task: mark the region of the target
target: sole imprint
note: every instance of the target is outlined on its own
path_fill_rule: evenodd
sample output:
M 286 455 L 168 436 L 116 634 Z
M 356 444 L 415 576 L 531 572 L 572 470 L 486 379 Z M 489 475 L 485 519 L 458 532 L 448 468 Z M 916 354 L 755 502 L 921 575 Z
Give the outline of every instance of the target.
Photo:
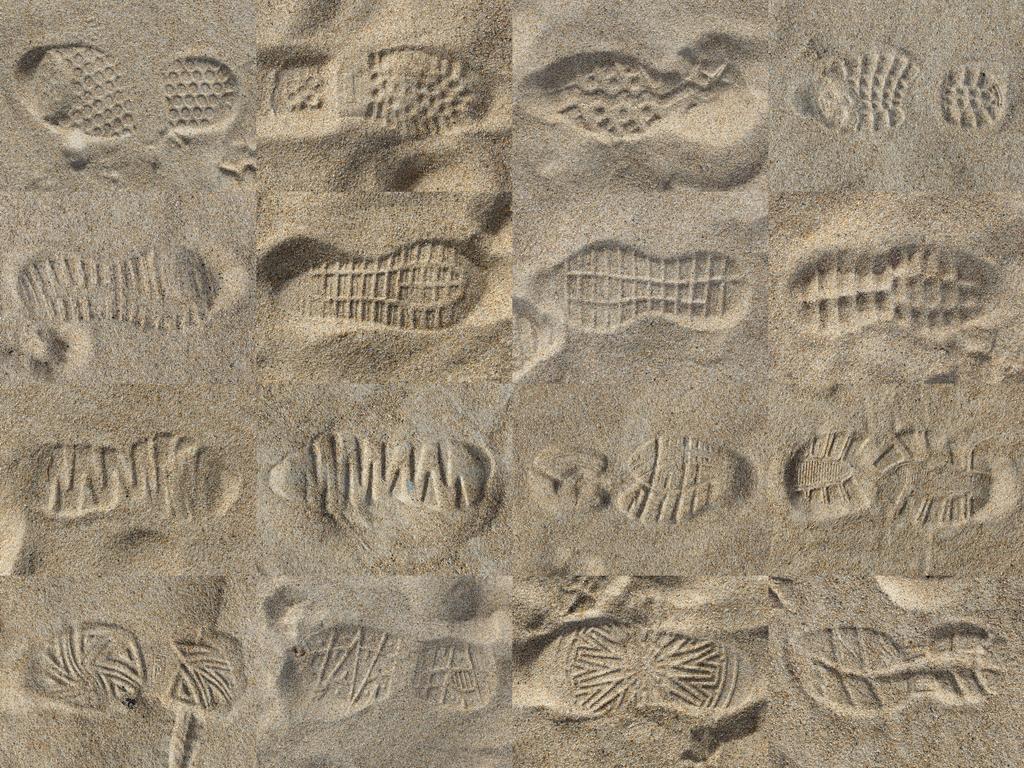
M 642 523 L 678 524 L 701 513 L 713 504 L 741 494 L 739 485 L 740 463 L 737 458 L 705 441 L 690 437 L 669 437 L 659 436 L 641 446 L 630 460 L 627 471 L 630 478 L 618 496 L 618 506 L 628 516 Z
M 324 61 L 288 62 L 273 71 L 270 87 L 270 111 L 276 115 L 295 117 L 319 113 L 327 106 L 328 78 L 325 62 Z
M 213 276 L 202 259 L 188 252 L 158 256 L 152 249 L 144 255 L 109 261 L 103 261 L 87 257 L 50 258 L 28 263 L 19 271 L 18 288 L 25 310 L 32 318 L 60 322 L 121 321 L 146 329 L 179 330 L 204 323 L 213 304 L 217 289 Z
M 366 117 L 376 121 L 408 138 L 416 138 L 443 133 L 474 121 L 480 117 L 484 108 L 482 86 L 478 73 L 464 62 L 443 54 L 412 47 L 397 47 L 371 53 L 368 58 L 369 98 L 365 113 Z
M 480 709 L 488 704 L 494 694 L 494 660 L 486 650 L 473 644 L 451 639 L 426 641 L 418 649 L 412 689 L 416 696 L 435 705 L 465 711 Z
M 51 640 L 45 649 L 31 661 L 27 680 L 29 688 L 49 698 L 77 707 L 100 710 L 105 709 L 116 703 L 130 708 L 138 701 L 146 680 L 146 668 L 138 641 L 128 629 L 112 624 L 87 622 L 69 626 Z
M 877 498 L 892 518 L 921 526 L 953 526 L 970 522 L 985 511 L 991 497 L 994 479 L 987 466 L 977 460 L 975 447 L 965 446 L 957 451 L 950 441 L 925 430 L 908 430 L 898 434 L 884 447 L 874 463 L 878 473 Z
M 786 469 L 786 486 L 792 503 L 796 506 L 805 508 L 817 519 L 838 517 L 855 512 L 866 503 L 865 494 L 861 486 L 863 468 L 858 465 L 857 456 L 864 439 L 850 432 L 837 431 L 815 436 L 795 453 Z
M 836 59 L 829 63 L 824 72 L 811 86 L 810 112 L 822 124 L 835 130 L 876 132 L 898 128 L 906 119 L 905 107 L 915 76 L 915 68 L 908 58 L 900 54 L 874 52 L 861 55 Z
M 378 440 L 341 433 L 328 432 L 313 437 L 304 449 L 288 456 L 270 470 L 270 488 L 281 498 L 304 503 L 308 508 L 329 519 L 352 526 L 357 530 L 371 529 L 382 523 L 380 508 L 397 505 L 410 510 L 420 510 L 445 519 L 476 507 L 486 498 L 493 465 L 485 451 L 473 445 L 449 440 L 427 440 L 414 443 L 398 440 Z
M 388 699 L 392 692 L 401 642 L 391 634 L 374 628 L 356 625 L 334 625 L 302 637 L 286 658 L 277 682 L 282 697 L 292 705 L 311 709 L 340 718 L 348 717 Z
M 990 678 L 1000 672 L 992 660 L 988 633 L 980 628 L 961 626 L 934 638 L 922 647 L 905 648 L 890 636 L 872 628 L 853 626 L 840 626 L 798 634 L 791 642 L 790 648 L 794 674 L 802 687 L 814 701 L 843 715 L 858 716 L 883 714 L 909 705 L 915 698 L 930 698 L 946 706 L 980 705 L 991 695 Z
M 582 629 L 571 636 L 568 677 L 576 705 L 594 714 L 604 715 L 647 706 L 666 706 L 693 709 L 727 708 L 732 704 L 737 688 L 737 660 L 721 645 L 713 641 L 695 638 L 669 631 L 636 628 L 623 625 L 607 625 Z
M 259 66 L 264 82 L 263 113 L 276 123 L 274 130 L 330 130 L 335 121 L 345 119 L 363 123 L 365 129 L 382 129 L 402 140 L 424 139 L 469 127 L 480 120 L 488 108 L 488 88 L 483 74 L 467 62 L 442 50 L 409 46 L 399 46 L 369 52 L 363 63 L 351 69 L 343 68 L 344 62 L 325 50 L 309 47 L 284 46 L 265 50 L 260 55 Z
M 186 131 L 200 131 L 213 129 L 229 121 L 233 115 L 238 93 L 237 77 L 226 64 L 211 58 L 201 57 L 188 57 L 176 60 L 164 73 L 163 81 L 168 123 L 171 130 Z
M 609 467 L 608 456 L 591 451 L 557 444 L 552 444 L 541 450 L 535 457 L 531 467 L 531 474 L 539 481 L 545 501 L 556 500 L 577 511 L 603 507 L 610 501 L 605 476 Z
M 236 638 L 222 633 L 199 631 L 194 639 L 177 639 L 172 642 L 178 661 L 178 672 L 171 686 L 170 696 L 179 705 L 176 710 L 174 725 L 169 738 L 168 768 L 191 768 L 197 750 L 205 717 L 214 711 L 225 711 L 231 708 L 244 685 L 241 645 Z
M 743 299 L 745 279 L 728 255 L 699 253 L 662 259 L 649 256 L 632 247 L 611 243 L 600 243 L 588 247 L 570 257 L 564 265 L 565 303 L 566 318 L 571 325 L 593 331 L 612 331 L 643 316 L 660 316 L 694 328 L 715 326 L 732 320 L 738 315 Z
M 16 66 L 16 76 L 20 82 L 26 104 L 30 111 L 44 122 L 61 131 L 78 131 L 95 139 L 116 139 L 133 135 L 136 127 L 132 106 L 124 90 L 122 69 L 118 61 L 101 49 L 86 45 L 69 44 L 33 49 L 23 55 Z
M 824 332 L 838 333 L 879 324 L 895 324 L 923 332 L 941 332 L 954 330 L 988 310 L 994 292 L 995 270 L 979 259 L 964 254 L 948 253 L 927 245 L 898 246 L 880 255 L 841 252 L 825 255 L 797 273 L 792 283 L 792 289 L 802 315 L 810 325 Z
M 675 73 L 661 75 L 631 59 L 611 54 L 606 61 L 595 60 L 554 92 L 558 113 L 583 130 L 616 141 L 641 137 L 673 110 L 687 111 L 706 99 L 712 93 L 728 84 L 725 75 L 727 64 L 710 69 L 697 65 L 685 76 Z M 582 63 L 577 56 L 552 66 L 579 69 Z
M 976 67 L 964 66 L 949 72 L 943 84 L 941 95 L 941 107 L 943 118 L 952 125 L 962 128 L 974 129 L 994 126 L 1004 118 L 1008 106 L 1006 90 L 1001 81 L 989 72 Z
M 220 632 L 201 632 L 193 639 L 179 639 L 172 642 L 178 661 L 178 673 L 171 684 L 170 697 L 179 703 L 201 710 L 229 709 L 239 695 L 244 684 L 242 655 L 240 643 L 233 637 Z
M 475 270 L 460 245 L 439 241 L 423 241 L 409 244 L 381 257 L 361 258 L 340 254 L 317 243 L 300 240 L 283 243 L 262 259 L 266 270 L 278 270 L 277 274 L 265 276 L 271 288 L 280 292 L 279 303 L 289 315 L 336 322 L 344 326 L 375 326 L 404 331 L 437 331 L 453 327 L 467 315 L 473 303 Z
M 112 512 L 135 505 L 151 507 L 173 518 L 190 519 L 198 513 L 211 511 L 225 491 L 228 480 L 226 468 L 204 448 L 188 438 L 167 433 L 162 433 L 136 442 L 127 447 L 81 444 L 56 445 L 44 450 L 40 458 L 39 475 L 45 501 L 41 505 L 49 517 L 61 521 L 70 521 Z

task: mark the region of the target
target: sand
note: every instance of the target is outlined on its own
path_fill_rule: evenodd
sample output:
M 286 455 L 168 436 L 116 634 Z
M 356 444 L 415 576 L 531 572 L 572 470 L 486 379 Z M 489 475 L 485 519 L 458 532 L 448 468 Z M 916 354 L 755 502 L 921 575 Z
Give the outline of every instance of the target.
M 1018 768 L 1024 757 L 1024 140 L 1024 10 L 1014 1 L 647 0 L 643 2 L 446 0 L 0 0 L 0 540 L 0 768 L 961 768 Z

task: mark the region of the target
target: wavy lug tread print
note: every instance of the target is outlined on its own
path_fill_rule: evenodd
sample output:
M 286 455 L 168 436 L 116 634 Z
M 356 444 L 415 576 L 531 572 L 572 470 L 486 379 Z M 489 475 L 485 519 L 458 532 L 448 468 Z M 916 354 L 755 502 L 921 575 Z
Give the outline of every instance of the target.
M 308 509 L 337 522 L 344 522 L 360 529 L 380 523 L 379 516 L 372 508 L 390 503 L 413 509 L 428 510 L 445 517 L 460 511 L 473 508 L 486 498 L 494 464 L 485 451 L 469 443 L 442 439 L 411 442 L 401 440 L 375 439 L 343 433 L 326 432 L 312 437 L 303 449 L 287 456 L 271 470 L 269 480 L 272 491 L 281 498 L 304 503 Z
M 158 256 L 152 249 L 144 255 L 106 261 L 85 257 L 49 258 L 31 262 L 21 269 L 18 276 L 18 289 L 27 314 L 36 319 L 70 323 L 98 321 L 115 321 L 126 322 L 144 329 L 179 330 L 204 323 L 212 307 L 217 290 L 214 277 L 202 259 L 188 252 Z
M 190 519 L 212 507 L 221 491 L 225 470 L 209 451 L 189 438 L 169 433 L 162 433 L 136 441 L 127 447 L 87 444 L 67 444 L 51 446 L 43 451 L 42 462 L 45 499 L 44 514 L 55 520 L 70 522 L 138 505 L 173 518 Z
M 369 324 L 401 330 L 434 331 L 451 327 L 461 320 L 466 310 L 466 289 L 469 272 L 468 261 L 456 245 L 437 241 L 424 241 L 411 244 L 380 258 L 348 259 L 324 262 L 301 276 L 302 296 L 298 312 L 308 317 L 336 320 L 349 324 Z
M 685 110 L 696 105 L 705 94 L 726 83 L 724 76 L 727 68 L 724 64 L 714 69 L 706 69 L 698 66 L 681 81 L 659 77 L 641 64 L 623 60 L 614 60 L 596 66 L 576 76 L 556 91 L 562 104 L 557 111 L 571 122 L 586 131 L 615 140 L 638 138 L 645 134 L 672 109 L 681 104 Z
M 735 657 L 717 642 L 695 638 L 669 631 L 636 628 L 614 624 L 586 628 L 577 632 L 570 640 L 571 645 L 568 675 L 573 695 L 578 706 L 596 715 L 609 715 L 619 711 L 650 706 L 672 706 L 690 710 L 728 708 L 736 693 L 737 665 Z
M 958 632 L 919 648 L 905 648 L 888 635 L 872 628 L 853 626 L 838 626 L 799 634 L 791 641 L 790 650 L 797 680 L 813 700 L 841 714 L 852 716 L 867 716 L 881 714 L 907 706 L 917 697 L 931 698 L 950 707 L 982 703 L 991 693 L 989 678 L 999 672 L 991 658 L 987 633 Z
M 610 332 L 645 315 L 660 316 L 694 328 L 719 324 L 733 318 L 739 309 L 744 278 L 729 256 L 711 253 L 697 253 L 661 259 L 649 256 L 632 247 L 613 243 L 599 243 L 588 247 L 570 257 L 564 267 L 566 318 L 571 325 L 591 331 Z
M 848 131 L 880 131 L 898 128 L 906 119 L 905 106 L 916 74 L 915 67 L 906 56 L 892 53 L 867 53 L 859 56 L 837 59 L 830 63 L 822 77 L 815 83 L 813 91 L 814 111 L 820 122 L 830 128 Z
M 995 281 L 994 269 L 979 259 L 963 254 L 951 253 L 926 245 L 908 245 L 895 247 L 880 255 L 840 252 L 824 255 L 797 273 L 793 285 L 800 312 L 812 326 L 825 333 L 840 333 L 879 324 L 895 324 L 921 333 L 954 331 L 988 310 Z
M 53 639 L 34 664 L 31 686 L 47 697 L 75 706 L 91 709 L 104 709 L 114 702 L 130 707 L 139 699 L 146 680 L 146 671 L 141 650 L 135 636 L 128 630 L 113 624 L 87 622 L 70 626 Z
M 238 94 L 238 85 L 236 76 L 226 64 L 211 58 L 201 57 L 186 57 L 174 61 L 164 74 L 164 91 L 167 110 L 168 125 L 173 130 L 209 130 L 227 122 L 233 114 Z
M 76 130 L 96 139 L 115 139 L 131 136 L 136 128 L 133 108 L 124 90 L 122 70 L 118 61 L 101 49 L 86 45 L 69 44 L 31 50 L 22 57 L 17 67 L 18 76 L 26 82 L 30 109 L 42 120 L 58 129 L 69 131 Z
M 407 138 L 418 138 L 441 133 L 463 126 L 479 118 L 484 110 L 483 90 L 479 74 L 464 62 L 441 54 L 410 47 L 398 47 L 371 53 L 369 57 L 370 99 L 365 115 Z
M 994 126 L 1004 118 L 1008 106 L 1006 88 L 994 75 L 978 67 L 964 66 L 949 72 L 944 82 L 941 95 L 941 108 L 944 119 L 952 125 L 962 128 L 974 129 Z

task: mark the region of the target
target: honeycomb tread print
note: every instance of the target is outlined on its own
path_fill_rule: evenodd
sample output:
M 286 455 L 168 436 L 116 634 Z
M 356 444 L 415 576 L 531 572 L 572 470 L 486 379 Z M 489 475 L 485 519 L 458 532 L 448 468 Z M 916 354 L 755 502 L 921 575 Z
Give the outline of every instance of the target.
M 130 103 L 124 92 L 121 68 L 117 61 L 101 49 L 86 45 L 53 46 L 44 52 L 35 67 L 36 88 L 43 120 L 65 130 L 79 130 L 88 136 L 98 138 L 123 138 L 135 133 L 135 122 Z
M 196 129 L 208 129 L 224 122 L 233 113 L 238 93 L 237 77 L 228 66 L 214 59 L 202 57 L 188 57 L 175 60 L 164 74 L 164 89 L 169 125 L 173 128 Z

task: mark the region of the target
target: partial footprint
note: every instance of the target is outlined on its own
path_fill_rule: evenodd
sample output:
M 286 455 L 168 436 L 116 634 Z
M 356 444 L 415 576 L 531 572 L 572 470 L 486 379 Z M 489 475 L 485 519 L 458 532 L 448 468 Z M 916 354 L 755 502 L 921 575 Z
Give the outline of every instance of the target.
M 270 85 L 269 107 L 272 114 L 284 116 L 307 116 L 324 110 L 329 105 L 330 83 L 330 74 L 327 70 L 327 59 L 325 55 L 314 54 L 304 57 L 290 58 L 280 65 L 272 74 Z
M 92 354 L 92 344 L 88 334 L 66 329 L 58 331 L 44 324 L 38 327 L 24 325 L 4 331 L 0 341 L 0 379 L 25 377 L 41 380 L 50 380 L 67 374 L 85 364 Z
M 43 122 L 60 131 L 77 131 L 96 139 L 114 139 L 128 137 L 136 131 L 133 107 L 124 91 L 123 72 L 117 60 L 101 49 L 86 45 L 69 44 L 32 49 L 21 57 L 16 66 L 16 76 L 19 81 L 26 107 Z
M 949 72 L 943 84 L 941 95 L 941 108 L 944 120 L 951 125 L 966 129 L 981 129 L 993 127 L 1002 121 L 1006 114 L 1008 106 L 1007 90 L 1000 79 L 991 72 L 976 66 L 964 66 Z
M 206 131 L 225 125 L 233 116 L 238 98 L 238 83 L 234 72 L 225 64 L 215 59 L 204 57 L 187 57 L 176 60 L 164 73 L 163 79 L 169 129 L 176 131 Z

